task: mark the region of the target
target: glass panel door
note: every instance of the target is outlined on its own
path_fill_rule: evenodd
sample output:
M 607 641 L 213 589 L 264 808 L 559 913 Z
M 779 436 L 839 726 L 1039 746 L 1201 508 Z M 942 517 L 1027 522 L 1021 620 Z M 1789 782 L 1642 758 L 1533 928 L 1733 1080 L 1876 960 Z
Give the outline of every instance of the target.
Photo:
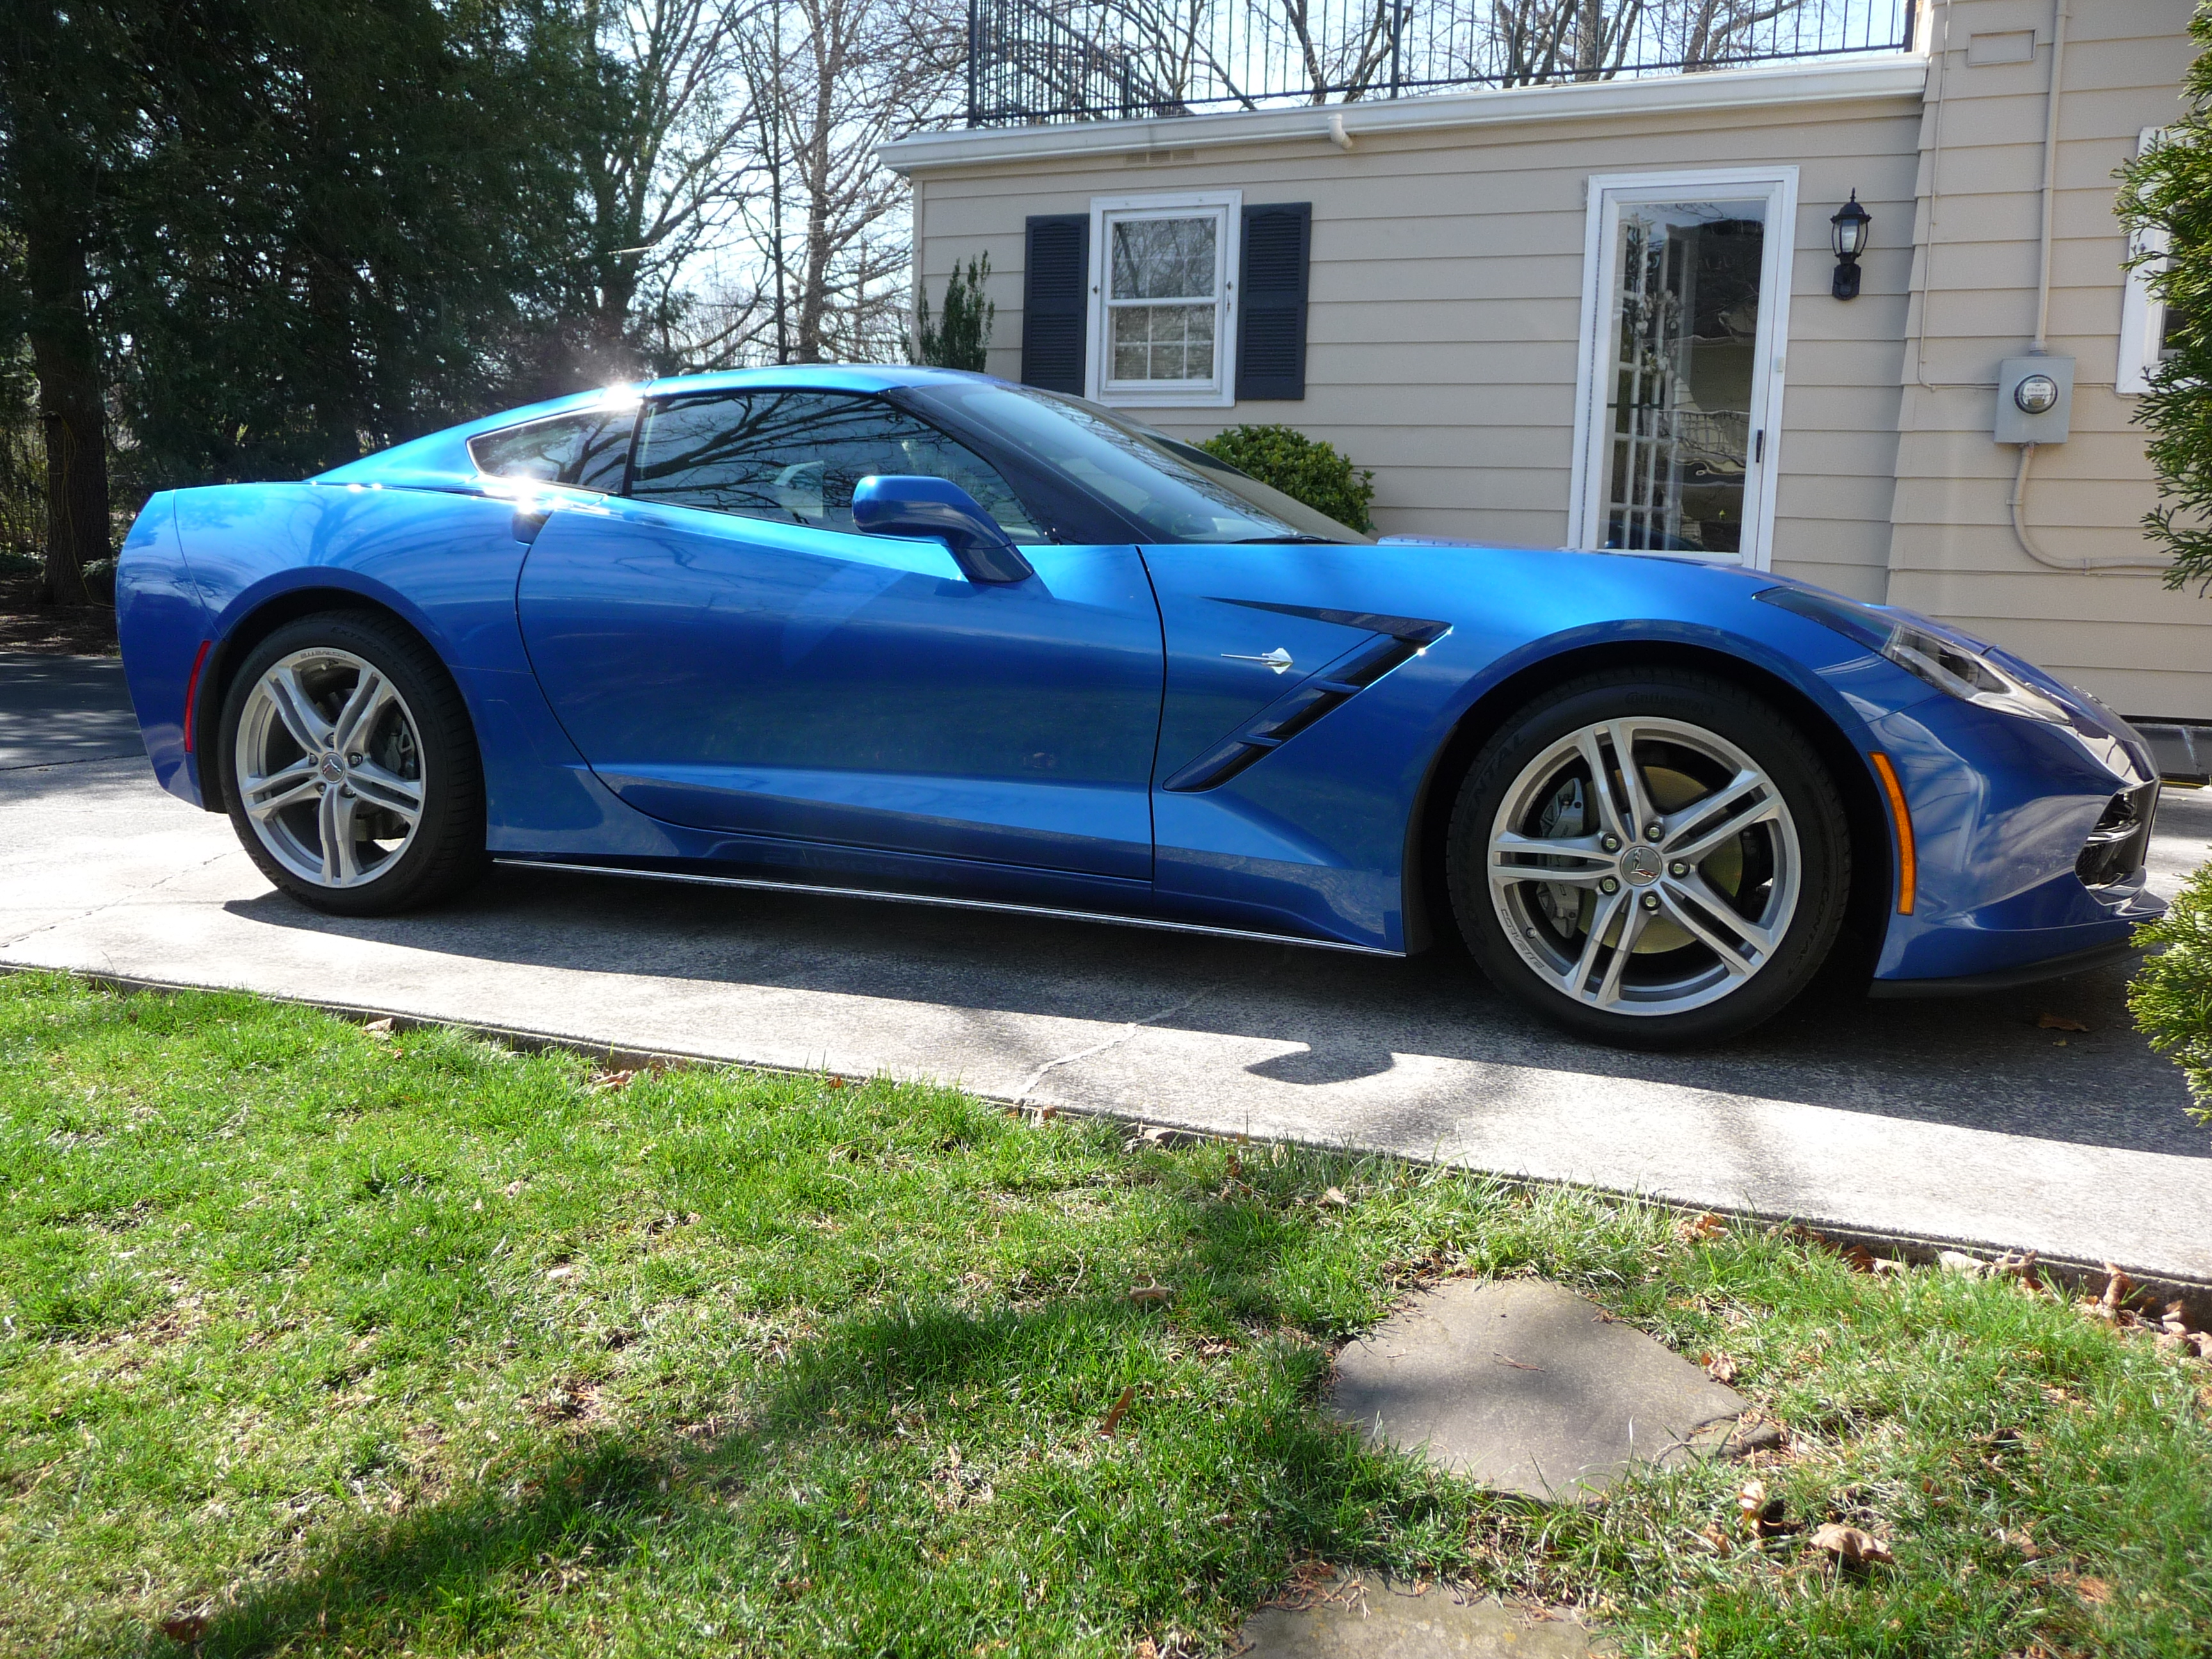
M 1587 428 L 1579 542 L 1584 546 L 1698 556 L 1764 567 L 1774 437 L 1769 411 L 1778 410 L 1778 295 L 1785 291 L 1787 236 L 1768 234 L 1782 205 L 1783 188 L 1760 181 L 1726 187 L 1705 198 L 1649 185 L 1605 191 L 1599 218 Z

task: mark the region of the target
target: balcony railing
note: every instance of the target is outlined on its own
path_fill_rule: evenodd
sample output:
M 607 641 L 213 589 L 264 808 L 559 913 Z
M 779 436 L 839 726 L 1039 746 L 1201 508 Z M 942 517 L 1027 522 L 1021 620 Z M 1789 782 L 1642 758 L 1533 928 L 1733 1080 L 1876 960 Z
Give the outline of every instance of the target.
M 1451 89 L 1635 78 L 1786 61 L 1911 50 L 1915 0 L 969 0 L 968 125 L 976 126 L 1142 118 L 1387 99 Z

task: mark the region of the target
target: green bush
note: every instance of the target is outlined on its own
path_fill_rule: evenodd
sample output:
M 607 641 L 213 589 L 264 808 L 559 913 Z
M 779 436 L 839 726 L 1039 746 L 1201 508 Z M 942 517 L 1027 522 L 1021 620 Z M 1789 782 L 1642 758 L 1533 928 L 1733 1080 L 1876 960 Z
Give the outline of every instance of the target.
M 1200 446 L 1211 454 L 1350 528 L 1368 532 L 1375 529 L 1369 508 L 1375 495 L 1371 471 L 1358 469 L 1326 441 L 1311 439 L 1292 428 L 1281 425 L 1243 425 L 1223 431 Z
M 995 317 L 995 305 L 983 297 L 990 270 L 988 255 L 969 259 L 963 274 L 957 263 L 948 280 L 941 323 L 933 325 L 926 288 L 918 299 L 916 362 L 929 366 L 981 373 L 985 370 L 989 338 Z
M 2130 988 L 2130 1006 L 2138 1026 L 2159 1051 L 2170 1054 L 2184 1071 L 2196 1103 L 2191 1115 L 2212 1123 L 2212 864 L 2207 864 L 2191 878 L 2165 917 L 2138 930 L 2136 943 L 2147 946 L 2165 945 L 2164 952 L 2146 959 Z
M 2118 215 L 2128 227 L 2165 231 L 2170 247 L 2164 258 L 2147 250 L 2131 263 L 2153 264 L 2148 287 L 2169 307 L 2166 343 L 2172 355 L 2151 375 L 2152 391 L 2140 403 L 2135 419 L 2149 430 L 2146 447 L 2165 501 L 2142 520 L 2148 542 L 2174 560 L 2165 578 L 2170 588 L 2212 583 L 2212 6 L 2200 8 L 2189 29 L 2199 52 L 2185 77 L 2183 96 L 2189 112 L 2165 129 L 2159 142 L 2123 170 Z

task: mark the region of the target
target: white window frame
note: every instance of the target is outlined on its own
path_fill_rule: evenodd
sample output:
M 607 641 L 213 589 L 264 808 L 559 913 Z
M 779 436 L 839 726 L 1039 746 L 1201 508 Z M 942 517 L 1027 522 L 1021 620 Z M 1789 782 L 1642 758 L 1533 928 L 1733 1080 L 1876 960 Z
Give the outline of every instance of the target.
M 1240 271 L 1242 191 L 1234 190 L 1094 198 L 1091 204 L 1091 264 L 1086 341 L 1086 396 L 1099 403 L 1119 407 L 1229 407 L 1235 403 L 1237 311 Z M 1197 216 L 1212 212 L 1218 219 L 1215 380 L 1206 382 L 1112 383 L 1109 374 L 1110 334 L 1107 323 L 1111 222 L 1123 216 Z
M 2148 376 L 2160 362 L 2160 343 L 2165 330 L 2166 305 L 2151 290 L 2150 280 L 2166 267 L 2161 258 L 2152 264 L 2124 267 L 2114 391 L 2120 396 L 2142 396 L 2152 390 Z M 2144 253 L 2162 256 L 2167 252 L 2168 234 L 2162 228 L 2142 224 L 2130 230 L 2126 252 L 2130 260 Z M 2141 129 L 2136 155 L 2140 157 L 2156 146 L 2165 129 L 2154 126 Z
M 1799 169 L 1794 165 L 1589 175 L 1583 280 L 1567 544 L 1592 550 L 1601 545 L 1606 519 L 1601 495 L 1609 471 L 1604 450 L 1612 439 L 1595 406 L 1609 354 L 1608 321 L 1618 278 L 1611 258 L 1621 205 L 1747 198 L 1765 195 L 1769 215 L 1762 266 L 1760 315 L 1754 346 L 1754 362 L 1767 365 L 1764 375 L 1754 372 L 1750 414 L 1752 429 L 1765 437 L 1747 468 L 1745 510 L 1746 551 L 1739 562 L 1753 569 L 1771 568 L 1789 315 L 1796 229 Z

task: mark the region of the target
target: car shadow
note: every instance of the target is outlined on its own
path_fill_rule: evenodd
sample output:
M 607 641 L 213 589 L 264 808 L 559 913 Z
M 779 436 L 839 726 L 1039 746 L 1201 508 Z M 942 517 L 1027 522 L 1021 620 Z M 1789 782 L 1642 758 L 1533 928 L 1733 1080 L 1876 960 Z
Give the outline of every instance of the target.
M 2125 1008 L 2126 964 L 2007 993 L 1924 1002 L 1868 1000 L 1856 986 L 1820 985 L 1765 1027 L 1723 1046 L 1656 1055 L 1595 1047 L 1552 1030 L 1500 996 L 1455 946 L 1403 960 L 1027 917 L 823 896 L 668 885 L 504 866 L 459 902 L 431 914 L 366 921 L 325 917 L 273 893 L 225 907 L 258 923 L 473 959 L 550 969 L 872 998 L 988 1014 L 1072 1018 L 1259 1042 L 1276 1051 L 1242 1065 L 1254 1079 L 1315 1088 L 1383 1078 L 1411 1059 L 1468 1062 L 1613 1079 L 2130 1151 L 2212 1158 L 2212 1135 L 2191 1118 L 2183 1077 L 2135 1031 Z M 2045 1013 L 2089 1029 L 2039 1027 Z

